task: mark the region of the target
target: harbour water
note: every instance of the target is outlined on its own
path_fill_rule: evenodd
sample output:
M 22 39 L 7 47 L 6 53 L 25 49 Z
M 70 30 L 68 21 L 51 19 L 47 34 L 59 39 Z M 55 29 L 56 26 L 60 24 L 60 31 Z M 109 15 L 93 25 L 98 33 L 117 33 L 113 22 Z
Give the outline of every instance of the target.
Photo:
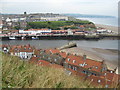
M 70 41 L 77 43 L 78 47 L 84 47 L 95 48 L 110 49 L 118 49 L 118 40 L 112 40 L 106 39 L 104 40 L 5 40 L 0 43 L 4 44 L 17 45 L 22 45 L 29 44 L 36 47 L 37 48 L 43 48 L 41 49 L 48 48 L 57 48 L 68 43 L 68 42 L 72 42 Z

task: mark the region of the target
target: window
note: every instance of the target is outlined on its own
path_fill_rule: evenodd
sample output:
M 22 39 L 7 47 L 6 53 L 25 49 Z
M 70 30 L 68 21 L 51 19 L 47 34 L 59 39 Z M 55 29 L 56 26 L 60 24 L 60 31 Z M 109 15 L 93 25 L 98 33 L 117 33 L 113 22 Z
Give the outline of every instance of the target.
M 68 61 L 70 61 L 70 58 L 68 58 Z
M 105 85 L 105 88 L 108 88 L 109 86 L 110 85 Z
M 78 65 L 82 66 L 84 65 L 80 64 Z
M 97 65 L 95 68 L 98 69 Z
M 110 73 L 113 73 L 113 71 L 110 71 Z
M 72 68 L 74 71 L 74 66 Z
M 75 71 L 77 71 L 77 67 L 75 67 Z
M 30 47 L 29 50 L 31 49 Z
M 102 80 L 98 80 L 98 83 L 102 82 L 100 81 Z
M 57 60 L 58 59 L 54 59 L 55 63 Z
M 77 61 L 73 60 L 73 64 L 74 63 Z
M 85 73 L 84 69 L 82 72 L 83 73 Z
M 38 63 L 41 64 L 42 64 L 42 62 Z
M 103 74 L 106 75 L 106 73 Z
M 68 68 L 71 68 L 71 65 L 69 65 Z

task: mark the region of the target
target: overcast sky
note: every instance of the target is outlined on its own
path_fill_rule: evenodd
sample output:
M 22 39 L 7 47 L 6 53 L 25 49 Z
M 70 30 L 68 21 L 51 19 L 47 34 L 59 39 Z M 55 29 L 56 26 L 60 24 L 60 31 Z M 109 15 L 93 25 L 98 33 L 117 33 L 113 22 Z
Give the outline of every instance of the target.
M 49 12 L 56 13 L 71 13 L 88 14 L 104 15 L 117 16 L 118 14 L 118 1 L 120 0 L 0 0 L 0 4 L 1 8 L 0 12 L 5 13 L 9 13 L 13 14 L 18 13 L 22 13 L 26 11 L 28 13 L 42 13 L 40 12 L 44 13 L 48 12 L 49 14 Z

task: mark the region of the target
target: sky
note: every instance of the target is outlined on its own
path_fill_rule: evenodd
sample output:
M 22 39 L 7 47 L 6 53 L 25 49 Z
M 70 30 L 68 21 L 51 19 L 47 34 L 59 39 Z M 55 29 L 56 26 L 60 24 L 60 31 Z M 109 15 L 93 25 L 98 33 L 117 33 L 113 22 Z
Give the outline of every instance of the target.
M 28 13 L 61 13 L 59 14 L 64 13 L 71 13 L 86 14 L 101 15 L 118 16 L 118 4 L 119 0 L 0 0 L 0 11 L 1 13 L 16 14 L 20 14 L 26 11 Z

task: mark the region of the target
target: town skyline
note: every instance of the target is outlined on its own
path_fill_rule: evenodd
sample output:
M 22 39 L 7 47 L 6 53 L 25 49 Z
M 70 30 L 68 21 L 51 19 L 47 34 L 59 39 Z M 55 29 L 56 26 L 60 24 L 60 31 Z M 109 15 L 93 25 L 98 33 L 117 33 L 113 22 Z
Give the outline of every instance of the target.
M 59 14 L 66 13 L 70 13 L 87 14 L 101 15 L 118 16 L 118 1 L 120 0 L 100 0 L 102 1 L 94 0 L 65 0 L 67 1 L 61 0 L 33 0 L 35 1 L 29 0 L 20 0 L 22 1 L 16 0 L 11 0 L 13 1 L 7 0 L 1 0 L 0 7 L 1 5 L 1 10 L 0 10 L 2 13 L 11 14 L 16 14 L 20 13 L 19 14 L 24 12 L 25 11 L 29 13 L 37 13 L 35 12 L 42 13 L 61 13 Z

